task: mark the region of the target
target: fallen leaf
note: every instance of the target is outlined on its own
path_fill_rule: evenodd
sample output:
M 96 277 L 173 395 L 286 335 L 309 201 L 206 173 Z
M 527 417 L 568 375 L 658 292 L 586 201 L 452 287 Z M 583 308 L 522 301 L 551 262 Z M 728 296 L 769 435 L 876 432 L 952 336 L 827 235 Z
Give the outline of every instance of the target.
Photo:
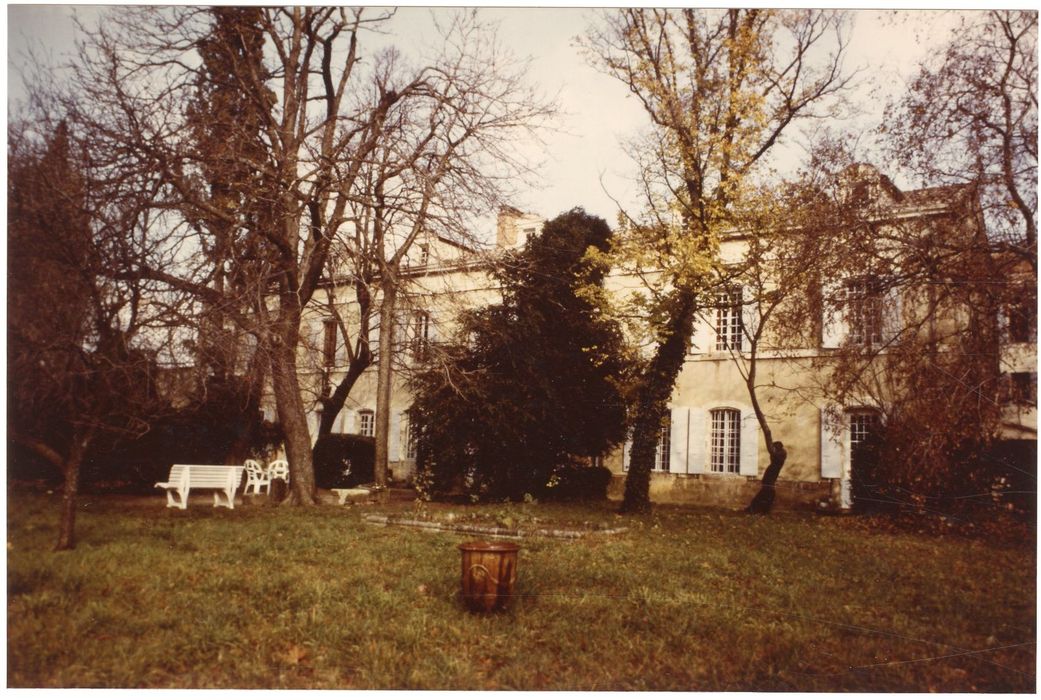
M 308 657 L 308 650 L 298 645 L 293 644 L 282 656 L 282 661 L 291 666 L 297 666 Z

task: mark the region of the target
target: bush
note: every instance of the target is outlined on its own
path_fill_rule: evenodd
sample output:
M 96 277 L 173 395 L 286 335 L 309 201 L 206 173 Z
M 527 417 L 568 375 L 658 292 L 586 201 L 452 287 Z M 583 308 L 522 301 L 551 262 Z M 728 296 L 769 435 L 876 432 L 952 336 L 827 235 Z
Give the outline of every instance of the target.
M 350 434 L 330 434 L 320 438 L 314 446 L 313 453 L 316 486 L 320 488 L 349 488 L 362 484 L 371 483 L 374 479 L 374 454 L 375 442 L 374 438 Z
M 548 500 L 570 501 L 577 500 L 602 500 L 607 498 L 607 489 L 611 479 L 611 471 L 605 467 L 573 466 L 559 468 L 538 497 Z

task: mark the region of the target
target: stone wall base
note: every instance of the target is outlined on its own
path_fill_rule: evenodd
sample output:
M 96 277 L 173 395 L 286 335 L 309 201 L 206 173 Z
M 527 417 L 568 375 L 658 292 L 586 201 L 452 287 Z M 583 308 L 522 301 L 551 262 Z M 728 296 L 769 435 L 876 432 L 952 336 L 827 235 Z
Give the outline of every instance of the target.
M 736 509 L 745 509 L 759 491 L 761 481 L 745 477 L 704 474 L 697 475 L 652 473 L 650 484 L 650 498 L 653 503 L 699 505 Z M 831 502 L 835 497 L 837 480 L 826 479 L 815 482 L 801 481 L 787 481 L 780 478 L 776 484 L 774 508 L 780 510 L 813 510 L 823 501 Z M 624 494 L 625 474 L 614 474 L 608 488 L 608 499 L 621 500 Z

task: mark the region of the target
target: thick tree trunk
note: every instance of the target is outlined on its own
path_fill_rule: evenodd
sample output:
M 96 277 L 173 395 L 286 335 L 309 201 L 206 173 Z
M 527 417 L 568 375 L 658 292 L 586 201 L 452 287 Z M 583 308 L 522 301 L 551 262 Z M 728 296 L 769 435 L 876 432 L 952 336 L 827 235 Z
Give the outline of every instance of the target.
M 384 487 L 388 486 L 389 468 L 388 459 L 391 387 L 393 376 L 393 362 L 395 331 L 395 315 L 396 289 L 394 281 L 384 278 L 388 282 L 382 289 L 383 294 L 380 310 L 380 339 L 378 359 L 378 380 L 375 422 L 375 441 L 374 480 L 377 486 Z
M 633 427 L 633 439 L 630 451 L 630 462 L 621 510 L 626 513 L 650 511 L 649 484 L 661 423 L 678 376 L 682 368 L 693 327 L 695 308 L 695 294 L 689 289 L 678 289 L 672 293 L 669 318 L 663 330 L 660 342 L 644 373 L 637 393 L 635 421 Z
M 336 387 L 331 396 L 322 399 L 323 409 L 318 432 L 318 439 L 329 434 L 336 419 L 341 411 L 354 385 L 358 379 L 371 364 L 371 355 L 367 351 L 353 360 L 349 365 L 345 376 Z
M 58 538 L 55 547 L 55 551 L 73 550 L 75 546 L 75 522 L 78 490 L 81 464 L 92 438 L 92 430 L 82 435 L 77 431 L 71 444 L 69 454 L 64 466 L 64 482 L 62 493 L 61 513 Z
M 246 371 L 247 383 L 247 410 L 258 409 L 263 390 L 266 373 L 265 363 L 261 359 L 264 355 L 258 348 L 251 359 Z M 254 428 L 256 424 L 254 416 L 249 416 L 245 425 L 247 429 L 240 433 L 229 448 L 225 458 L 225 464 L 240 465 L 250 456 L 250 451 L 256 437 Z
M 313 505 L 317 503 L 310 436 L 304 407 L 299 386 L 294 346 L 279 343 L 270 349 L 273 391 L 275 396 L 279 419 L 284 433 L 287 457 L 290 469 L 290 497 L 283 503 L 297 505 Z
M 770 455 L 770 462 L 764 473 L 760 489 L 747 508 L 747 513 L 760 514 L 769 514 L 775 499 L 775 483 L 786 460 L 787 453 L 781 442 L 777 442 L 767 443 L 768 451 Z

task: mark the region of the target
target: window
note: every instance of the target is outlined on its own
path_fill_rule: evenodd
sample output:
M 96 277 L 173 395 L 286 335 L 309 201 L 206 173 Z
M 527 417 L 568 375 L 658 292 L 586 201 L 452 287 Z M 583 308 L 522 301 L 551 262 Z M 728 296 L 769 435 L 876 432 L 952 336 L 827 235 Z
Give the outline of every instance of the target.
M 846 282 L 846 303 L 849 333 L 848 340 L 850 344 L 864 346 L 882 343 L 882 293 L 879 282 L 872 278 L 860 278 Z
M 406 412 L 405 443 L 405 458 L 408 460 L 415 460 L 417 453 L 417 444 L 415 426 L 415 414 L 411 411 Z
M 719 409 L 711 411 L 711 444 L 710 471 L 717 473 L 739 473 L 740 465 L 740 426 L 741 416 L 740 411 L 732 409 Z
M 852 411 L 849 416 L 850 430 L 850 440 L 851 450 L 855 451 L 862 446 L 870 441 L 872 437 L 876 435 L 879 429 L 880 423 L 878 412 L 869 410 Z
M 743 325 L 742 320 L 742 293 L 740 289 L 733 289 L 718 293 L 715 298 L 716 316 L 715 329 L 716 333 L 715 350 L 740 350 L 742 346 Z
M 653 471 L 669 472 L 670 468 L 671 432 L 671 417 L 667 414 L 663 420 L 663 424 L 659 431 L 658 441 L 655 450 L 654 463 L 652 467 Z M 631 443 L 627 441 L 623 458 L 623 470 L 628 472 L 630 459 L 629 452 Z M 593 459 L 593 466 L 599 466 L 603 464 L 603 457 L 598 457 Z
M 1005 400 L 1010 403 L 1022 406 L 1034 406 L 1037 402 L 1037 374 L 1033 372 L 1014 372 L 1007 375 Z
M 330 318 L 323 321 L 323 363 L 325 367 L 331 367 L 335 365 L 337 344 L 337 327 L 335 319 Z
M 375 432 L 374 429 L 374 412 L 366 409 L 359 412 L 359 434 L 363 436 L 373 437 Z
M 415 334 L 413 340 L 413 357 L 417 360 L 422 360 L 426 358 L 429 350 L 430 322 L 430 314 L 424 310 L 415 312 L 413 321 Z
M 671 427 L 671 417 L 667 414 L 659 431 L 659 437 L 655 453 L 655 461 L 653 469 L 657 471 L 669 472 L 670 468 L 670 449 Z
M 1035 341 L 1035 313 L 1033 307 L 1023 301 L 1008 306 L 1006 310 L 1008 326 L 1007 327 L 1008 341 L 1015 343 Z

